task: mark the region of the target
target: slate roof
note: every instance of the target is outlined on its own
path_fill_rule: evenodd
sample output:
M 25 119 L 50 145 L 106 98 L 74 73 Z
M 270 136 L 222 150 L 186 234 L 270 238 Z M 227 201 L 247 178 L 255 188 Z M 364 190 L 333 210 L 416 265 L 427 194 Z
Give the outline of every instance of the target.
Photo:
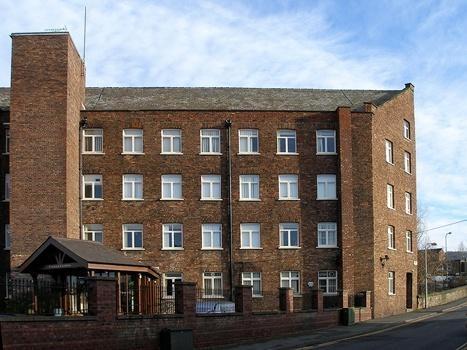
M 447 258 L 449 261 L 458 260 L 467 260 L 467 251 L 448 251 L 447 254 Z
M 362 111 L 365 102 L 371 102 L 377 107 L 399 94 L 403 90 L 346 90 L 312 89 L 260 88 L 195 87 L 87 87 L 86 92 L 86 99 L 85 106 L 87 110 L 197 110 L 260 111 L 335 111 L 338 107 L 349 106 L 355 111 Z M 9 88 L 0 88 L 0 109 L 8 110 L 9 106 Z

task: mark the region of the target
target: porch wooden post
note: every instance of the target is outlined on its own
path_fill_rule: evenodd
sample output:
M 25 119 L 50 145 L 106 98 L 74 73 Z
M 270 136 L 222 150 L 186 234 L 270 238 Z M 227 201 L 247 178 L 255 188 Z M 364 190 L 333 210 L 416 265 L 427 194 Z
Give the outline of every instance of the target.
M 117 310 L 118 314 L 122 314 L 121 299 L 121 277 L 120 272 L 117 272 L 117 282 L 116 280 L 117 286 L 117 299 L 116 297 L 117 303 Z
M 32 297 L 33 309 L 33 314 L 37 314 L 38 312 L 38 282 L 37 275 L 35 272 L 33 275 L 32 273 L 33 283 L 33 293 Z

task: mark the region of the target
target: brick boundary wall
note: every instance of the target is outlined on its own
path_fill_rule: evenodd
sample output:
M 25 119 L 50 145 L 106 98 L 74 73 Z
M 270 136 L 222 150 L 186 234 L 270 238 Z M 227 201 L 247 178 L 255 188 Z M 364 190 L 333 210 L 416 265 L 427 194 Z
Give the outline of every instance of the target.
M 115 301 L 115 281 L 111 279 L 92 278 L 88 281 L 90 286 L 89 309 L 92 316 L 61 317 L 45 316 L 0 316 L 0 339 L 3 349 L 78 349 L 82 350 L 99 348 L 110 349 L 159 349 L 160 333 L 162 329 L 191 329 L 193 333 L 194 347 L 199 348 L 208 348 L 226 345 L 249 343 L 264 339 L 306 333 L 319 328 L 335 326 L 339 324 L 339 309 L 320 311 L 251 313 L 252 293 L 246 293 L 246 288 L 240 286 L 236 294 L 237 312 L 232 314 L 214 314 L 194 315 L 193 310 L 193 294 L 189 289 L 195 289 L 196 285 L 192 283 L 177 283 L 176 288 L 186 297 L 182 301 L 183 307 L 179 314 L 160 316 L 117 316 Z

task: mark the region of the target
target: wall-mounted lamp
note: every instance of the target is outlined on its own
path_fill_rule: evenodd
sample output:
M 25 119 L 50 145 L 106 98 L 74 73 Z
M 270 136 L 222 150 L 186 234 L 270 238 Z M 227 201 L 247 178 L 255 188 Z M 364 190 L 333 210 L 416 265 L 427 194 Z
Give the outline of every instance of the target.
M 381 266 L 384 267 L 386 262 L 387 261 L 389 260 L 389 256 L 387 255 L 383 256 L 385 257 L 380 257 Z

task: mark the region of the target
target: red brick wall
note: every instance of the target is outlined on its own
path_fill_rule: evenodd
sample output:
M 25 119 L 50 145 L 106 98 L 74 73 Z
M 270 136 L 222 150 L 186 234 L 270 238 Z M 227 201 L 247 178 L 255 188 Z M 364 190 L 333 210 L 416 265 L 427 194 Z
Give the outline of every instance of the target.
M 18 266 L 48 235 L 78 237 L 77 215 L 79 206 L 78 195 L 78 124 L 84 89 L 84 78 L 81 74 L 81 61 L 74 48 L 69 35 L 65 33 L 55 33 L 40 35 L 13 35 L 10 119 L 11 141 L 10 169 L 12 181 L 12 190 L 10 218 L 12 234 L 12 266 Z

